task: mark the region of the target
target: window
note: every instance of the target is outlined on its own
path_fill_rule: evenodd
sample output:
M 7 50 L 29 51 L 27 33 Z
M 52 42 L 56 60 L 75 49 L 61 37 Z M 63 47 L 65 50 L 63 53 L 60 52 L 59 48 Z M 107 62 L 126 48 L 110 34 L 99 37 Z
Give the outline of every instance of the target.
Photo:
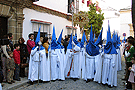
M 49 24 L 37 23 L 32 23 L 32 30 L 34 34 L 34 40 L 35 40 L 40 26 L 41 26 L 40 31 L 40 36 L 43 37 L 50 37 L 48 35 L 50 32 L 50 25 Z
M 74 0 L 68 0 L 68 13 L 71 13 L 71 8 L 70 10 L 72 2 L 74 2 Z

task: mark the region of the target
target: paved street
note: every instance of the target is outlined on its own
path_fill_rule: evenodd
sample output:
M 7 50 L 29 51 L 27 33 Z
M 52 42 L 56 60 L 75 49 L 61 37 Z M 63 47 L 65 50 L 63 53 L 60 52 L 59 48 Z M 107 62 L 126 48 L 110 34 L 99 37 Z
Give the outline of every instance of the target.
M 118 74 L 118 85 L 117 87 L 109 88 L 106 84 L 105 86 L 101 84 L 95 83 L 97 82 L 92 81 L 88 83 L 87 83 L 83 80 L 82 79 L 75 81 L 74 81 L 71 79 L 67 79 L 64 81 L 57 81 L 53 82 L 49 83 L 51 82 L 44 83 L 40 83 L 39 86 L 36 82 L 34 85 L 29 85 L 27 84 L 17 89 L 18 90 L 124 90 L 125 88 L 125 87 L 122 80 L 120 79 L 123 77 L 124 73 L 124 65 L 125 67 L 124 62 L 122 59 L 122 71 L 119 71 Z

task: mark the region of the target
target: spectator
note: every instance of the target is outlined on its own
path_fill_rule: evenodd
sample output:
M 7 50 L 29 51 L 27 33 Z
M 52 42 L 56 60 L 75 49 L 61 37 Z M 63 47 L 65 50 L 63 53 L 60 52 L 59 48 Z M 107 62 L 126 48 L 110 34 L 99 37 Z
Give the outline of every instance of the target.
M 14 79 L 18 81 L 21 81 L 20 77 L 19 79 L 20 67 L 20 50 L 19 52 L 20 47 L 19 44 L 15 44 L 14 47 L 15 48 L 13 52 L 13 56 L 15 63 L 15 72 Z
M 65 54 L 66 54 L 67 48 L 69 41 L 68 43 L 69 39 L 70 38 L 65 38 L 64 43 L 63 45 L 65 50 Z
M 131 82 L 132 86 L 132 90 L 135 90 L 135 57 L 132 58 L 132 63 L 133 63 L 132 67 L 129 67 L 129 71 L 131 71 L 130 74 L 128 81 Z
M 15 81 L 13 79 L 15 67 L 15 63 L 13 57 L 13 52 L 12 51 L 8 51 L 8 53 L 11 58 L 11 60 L 9 59 L 7 59 L 7 65 L 6 63 L 7 69 L 7 82 L 10 84 L 15 83 Z
M 135 51 L 134 48 L 133 43 L 134 45 L 134 43 L 133 39 L 129 39 L 127 42 L 127 43 L 130 48 L 126 48 L 125 50 L 126 64 L 127 68 L 126 66 L 127 69 L 132 66 L 131 58 L 132 58 Z M 129 89 L 133 88 L 132 87 L 130 82 L 128 82 L 128 80 L 130 72 L 128 69 L 126 73 L 128 78 L 126 78 L 126 82 L 127 84 L 126 88 Z
M 34 34 L 30 33 L 32 34 L 29 34 L 29 40 L 27 42 L 27 49 L 30 56 L 30 54 L 32 49 L 35 45 L 34 38 Z
M 7 77 L 6 70 L 6 59 L 12 60 L 10 59 L 12 58 L 8 55 L 7 51 L 11 51 L 11 49 L 9 45 L 9 41 L 5 43 L 5 40 L 2 46 L 1 44 L 2 53 L 3 52 L 1 56 L 3 57 L 1 57 L 2 61 L 2 69 L 3 75 L 4 77 L 3 82 L 6 82 L 6 75 Z M 4 35 L 3 39 L 8 39 L 8 35 Z
M 21 59 L 20 64 L 20 77 L 25 77 L 25 67 L 29 66 L 27 65 L 29 64 L 25 62 L 27 62 L 28 52 L 26 44 L 24 44 L 25 40 L 23 38 L 19 38 L 19 41 L 18 42 L 20 46 L 20 61 Z
M 45 48 L 46 53 L 46 57 L 48 57 L 48 50 L 49 46 L 48 41 L 48 37 L 46 37 L 43 39 L 43 43 L 42 43 L 44 48 Z
M 11 49 L 12 53 L 13 51 L 13 42 L 12 41 L 13 37 L 12 33 L 9 33 L 8 35 L 9 41 L 9 45 Z
M 40 36 L 40 40 L 43 44 L 43 39 L 45 38 L 41 37 Z

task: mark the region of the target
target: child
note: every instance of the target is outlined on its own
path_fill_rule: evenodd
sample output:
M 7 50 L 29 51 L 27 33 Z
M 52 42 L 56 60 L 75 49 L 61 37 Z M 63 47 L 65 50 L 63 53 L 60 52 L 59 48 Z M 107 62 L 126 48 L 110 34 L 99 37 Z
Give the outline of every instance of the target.
M 13 52 L 13 56 L 15 63 L 15 72 L 14 79 L 18 81 L 21 81 L 20 77 L 19 79 L 20 67 L 20 50 L 19 52 L 20 47 L 19 44 L 15 44 L 14 46 L 15 50 Z
M 135 90 L 135 58 L 133 56 L 132 61 L 133 64 L 132 67 L 129 67 L 130 72 L 131 70 L 130 75 L 128 81 L 131 82 L 132 86 L 132 90 Z
M 11 60 L 9 59 L 7 59 L 7 65 L 6 63 L 7 67 L 7 82 L 10 84 L 15 83 L 15 81 L 13 81 L 14 72 L 15 68 L 15 63 L 13 57 L 13 52 L 12 51 L 8 51 L 8 53 L 11 58 Z

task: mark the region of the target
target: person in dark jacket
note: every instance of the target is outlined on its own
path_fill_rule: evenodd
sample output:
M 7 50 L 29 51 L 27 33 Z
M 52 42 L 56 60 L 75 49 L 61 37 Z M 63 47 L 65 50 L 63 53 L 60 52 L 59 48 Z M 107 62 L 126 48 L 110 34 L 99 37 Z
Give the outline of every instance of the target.
M 20 46 L 20 77 L 25 77 L 25 68 L 27 65 L 26 61 L 27 61 L 28 54 L 27 45 L 23 43 L 26 41 L 22 38 L 19 38 L 18 42 Z
M 12 53 L 13 51 L 13 42 L 12 41 L 13 37 L 12 33 L 9 33 L 8 36 L 9 41 L 9 45 L 11 49 Z
M 69 39 L 70 38 L 65 38 L 64 43 L 63 45 L 65 50 L 65 54 L 66 54 L 67 48 L 69 41 L 68 43 Z

